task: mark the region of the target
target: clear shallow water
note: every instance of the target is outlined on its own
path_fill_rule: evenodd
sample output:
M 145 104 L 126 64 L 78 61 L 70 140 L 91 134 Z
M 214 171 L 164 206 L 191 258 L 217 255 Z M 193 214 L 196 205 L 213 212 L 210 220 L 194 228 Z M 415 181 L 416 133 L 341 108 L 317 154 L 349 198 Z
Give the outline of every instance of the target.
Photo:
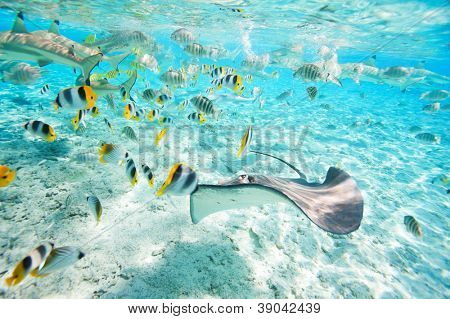
M 69 124 L 73 114 L 55 113 L 51 105 L 59 90 L 73 85 L 75 76 L 70 67 L 50 64 L 35 85 L 24 86 L 1 83 L 0 162 L 18 170 L 17 179 L 0 193 L 0 272 L 8 271 L 31 249 L 47 239 L 60 246 L 75 245 L 86 251 L 86 257 L 64 272 L 39 280 L 31 279 L 21 286 L 3 293 L 6 298 L 51 297 L 107 298 L 115 297 L 182 298 L 186 297 L 267 298 L 433 298 L 449 296 L 448 221 L 449 201 L 448 188 L 430 183 L 437 175 L 449 173 L 449 112 L 442 109 L 431 115 L 421 110 L 429 102 L 419 99 L 421 93 L 435 89 L 449 90 L 449 83 L 435 84 L 428 88 L 411 85 L 404 94 L 394 85 L 361 81 L 360 86 L 348 78 L 340 77 L 344 88 L 321 82 L 315 84 L 320 93 L 311 103 L 304 90 L 313 84 L 292 78 L 293 71 L 279 63 L 267 65 L 264 74 L 252 71 L 254 81 L 247 86 L 244 96 L 250 96 L 252 87 L 262 87 L 264 106 L 227 97 L 216 101 L 226 114 L 217 123 L 210 119 L 205 127 L 191 124 L 185 119 L 190 110 L 178 115 L 177 107 L 165 107 L 164 112 L 174 118 L 175 123 L 163 148 L 152 147 L 153 136 L 161 127 L 147 122 L 127 122 L 122 115 L 123 102 L 116 96 L 117 111 L 109 109 L 103 99 L 99 99 L 100 117 L 87 120 L 88 130 L 82 137 L 75 134 Z M 449 8 L 442 2 L 355 2 L 328 4 L 309 1 L 302 5 L 286 2 L 230 2 L 229 8 L 243 8 L 244 14 L 237 14 L 200 1 L 143 4 L 139 0 L 117 8 L 99 1 L 94 4 L 20 1 L 5 4 L 24 11 L 29 30 L 47 29 L 51 19 L 59 18 L 63 35 L 80 42 L 91 32 L 100 38 L 117 31 L 138 30 L 154 37 L 161 48 L 155 55 L 163 73 L 170 65 L 178 69 L 182 61 L 239 67 L 248 52 L 260 55 L 281 48 L 297 48 L 294 63 L 319 61 L 318 49 L 323 45 L 336 50 L 339 64 L 358 62 L 376 53 L 377 67 L 412 66 L 425 59 L 425 69 L 450 77 L 448 54 Z M 119 143 L 153 168 L 158 186 L 163 182 L 171 165 L 181 160 L 196 168 L 202 183 L 213 183 L 234 177 L 238 171 L 293 177 L 293 171 L 271 160 L 249 155 L 242 162 L 234 159 L 243 131 L 252 122 L 254 126 L 253 148 L 267 151 L 286 159 L 304 171 L 310 181 L 322 181 L 329 166 L 337 165 L 348 172 L 357 182 L 364 196 L 364 217 L 360 228 L 348 236 L 329 235 L 314 225 L 300 212 L 280 205 L 217 214 L 194 226 L 190 220 L 188 199 L 183 197 L 152 198 L 154 192 L 142 181 L 132 190 L 122 167 L 104 166 L 96 162 L 81 164 L 71 160 L 75 154 L 95 148 L 100 140 Z M 229 51 L 240 50 L 236 59 L 202 59 L 195 61 L 170 39 L 170 34 L 181 26 L 193 29 L 201 44 L 221 44 Z M 29 119 L 39 119 L 52 125 L 58 134 L 57 142 L 51 144 L 30 138 L 20 126 Z M 85 204 L 85 196 L 92 189 L 102 199 L 104 214 L 98 227 Z M 176 103 L 205 90 L 209 85 L 209 77 L 201 75 L 196 87 L 174 91 Z M 141 74 L 131 94 L 136 97 L 145 89 L 144 75 L 152 87 L 159 87 L 158 75 L 148 71 Z M 419 141 L 409 129 L 414 125 L 441 137 L 440 145 Z M 406 231 L 403 220 L 404 215 L 413 215 L 420 223 L 424 235 L 421 240 Z M 129 124 L 143 137 L 139 145 L 124 138 L 119 130 Z M 1 11 L 1 30 L 9 30 L 15 14 L 6 9 Z M 294 89 L 288 105 L 274 98 L 288 89 Z M 111 135 L 103 122 L 106 116 L 117 130 Z M 41 95 L 39 91 L 46 82 L 51 88 L 51 95 Z M 66 209 L 65 200 L 70 193 L 76 200 Z M 110 67 L 103 62 L 94 72 L 106 72 Z M 129 69 L 130 57 L 119 69 Z M 122 75 L 112 83 L 120 83 L 128 77 Z M 271 77 L 273 71 L 279 71 L 279 79 Z M 138 105 L 149 108 L 146 103 L 138 99 Z M 441 102 L 441 108 L 449 103 L 448 99 Z

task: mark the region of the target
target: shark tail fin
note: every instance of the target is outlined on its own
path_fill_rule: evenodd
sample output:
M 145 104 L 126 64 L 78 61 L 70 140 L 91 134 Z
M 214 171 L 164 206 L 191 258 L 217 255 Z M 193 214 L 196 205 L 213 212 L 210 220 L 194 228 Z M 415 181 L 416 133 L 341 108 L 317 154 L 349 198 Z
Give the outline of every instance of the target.
M 93 68 L 97 66 L 102 59 L 103 57 L 103 53 L 99 53 L 94 55 L 87 57 L 80 62 L 80 68 L 82 69 L 82 73 L 84 77 L 86 80 L 86 84 L 89 85 L 90 83 L 90 79 L 89 81 L 90 74 Z
M 58 35 L 60 35 L 59 26 L 60 23 L 59 20 L 54 20 L 50 26 L 48 32 L 51 33 Z
M 105 61 L 109 63 L 111 67 L 115 70 L 118 70 L 118 65 L 126 59 L 131 53 L 126 53 L 122 54 L 113 56 L 105 57 Z
M 376 55 L 372 55 L 372 56 L 365 60 L 363 63 L 364 64 L 372 67 L 376 67 Z
M 121 89 L 121 93 L 123 98 L 126 99 L 127 97 L 131 97 L 130 92 L 136 82 L 137 76 L 137 71 L 135 70 L 133 70 L 133 72 L 129 79 L 124 82 L 120 85 Z
M 25 26 L 23 13 L 21 12 L 20 11 L 17 15 L 11 30 L 11 32 L 16 33 L 28 33 L 28 32 Z

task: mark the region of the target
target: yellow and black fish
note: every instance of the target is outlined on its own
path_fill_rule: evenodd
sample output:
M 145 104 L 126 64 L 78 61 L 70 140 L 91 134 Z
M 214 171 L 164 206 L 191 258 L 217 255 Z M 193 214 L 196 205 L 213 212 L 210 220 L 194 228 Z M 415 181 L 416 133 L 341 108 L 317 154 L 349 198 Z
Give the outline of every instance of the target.
M 190 114 L 189 114 L 187 118 L 192 121 L 199 122 L 201 124 L 205 123 L 206 122 L 206 118 L 205 117 L 202 113 L 195 112 Z
M 126 174 L 132 186 L 135 186 L 137 183 L 137 171 L 134 160 L 133 160 L 128 152 L 126 152 L 125 157 L 125 162 Z
M 241 76 L 236 74 L 229 74 L 224 77 L 220 80 L 221 84 L 221 87 L 225 87 L 233 91 L 237 94 L 239 95 L 243 93 L 243 80 Z
M 52 142 L 56 140 L 56 134 L 52 126 L 37 120 L 33 120 L 28 122 L 24 124 L 23 128 L 34 136 L 36 136 L 40 137 L 49 142 Z
M 173 123 L 173 119 L 171 117 L 167 117 L 161 116 L 160 118 L 159 116 L 158 123 L 161 125 L 166 125 L 171 124 Z
M 122 148 L 114 144 L 102 143 L 101 144 L 98 151 L 100 156 L 98 160 L 102 163 L 111 163 L 116 164 L 123 159 L 123 153 Z
M 142 164 L 141 166 L 142 172 L 146 179 L 150 187 L 154 187 L 154 176 L 150 168 L 150 167 L 145 164 Z
M 95 106 L 93 107 L 89 110 L 90 115 L 95 118 L 96 117 L 100 114 L 99 108 Z
M 154 144 L 156 146 L 158 146 L 160 142 L 165 136 L 167 132 L 167 128 L 163 128 L 155 137 Z
M 155 110 L 150 110 L 148 114 L 147 115 L 147 119 L 151 122 L 155 121 L 154 120 L 159 118 L 159 113 L 161 112 L 157 109 L 153 109 Z
M 16 265 L 12 272 L 12 274 L 5 279 L 5 284 L 9 287 L 18 285 L 21 282 L 26 278 L 28 274 L 32 275 L 42 266 L 46 259 L 49 255 L 54 247 L 54 243 L 47 242 L 42 244 L 33 250 L 23 259 Z
M 126 104 L 124 108 L 124 117 L 128 120 L 129 120 L 136 116 L 137 111 L 136 104 L 135 106 L 134 102 L 131 102 L 127 104 Z
M 4 165 L 0 165 L 0 187 L 6 187 L 14 181 L 16 174 L 16 172 L 15 171 L 10 169 L 8 166 Z
M 77 109 L 75 110 L 84 109 L 88 109 L 92 108 L 95 104 L 97 100 L 97 95 L 92 88 L 92 87 L 84 85 L 85 86 L 76 86 L 78 87 L 64 89 L 59 92 L 55 100 L 54 105 L 55 110 L 57 111 L 61 108 L 66 109 Z
M 171 100 L 171 97 L 165 94 L 162 94 L 158 96 L 155 101 L 156 101 L 156 103 L 160 105 L 164 105 Z
M 252 126 L 249 126 L 246 132 L 242 138 L 239 150 L 238 149 L 237 156 L 238 158 L 242 156 L 247 150 L 251 142 L 252 136 Z
M 89 110 L 82 109 L 84 110 L 78 110 L 77 114 L 71 121 L 73 125 L 75 130 L 78 130 L 80 124 L 81 124 L 85 127 L 86 127 L 85 120 L 86 115 L 88 111 Z
M 159 190 L 157 191 L 156 196 L 162 196 L 165 192 L 171 195 L 180 196 L 189 195 L 197 188 L 198 180 L 197 175 L 195 171 L 185 164 L 181 163 L 177 163 L 172 167 L 166 180 Z

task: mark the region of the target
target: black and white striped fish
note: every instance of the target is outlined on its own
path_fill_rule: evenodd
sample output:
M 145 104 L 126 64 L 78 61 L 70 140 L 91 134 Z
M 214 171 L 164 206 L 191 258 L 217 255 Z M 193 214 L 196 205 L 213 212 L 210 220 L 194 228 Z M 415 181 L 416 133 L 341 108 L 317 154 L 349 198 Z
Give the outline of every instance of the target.
M 204 113 L 204 114 L 213 116 L 216 120 L 218 119 L 222 112 L 213 105 L 212 101 L 207 98 L 207 97 L 200 95 L 190 99 L 190 103 L 195 107 L 198 112 Z
M 126 136 L 129 140 L 137 142 L 138 140 L 138 139 L 135 132 L 132 127 L 128 126 L 127 126 L 122 129 L 122 134 Z
M 317 88 L 313 86 L 306 88 L 306 90 L 308 95 L 311 101 L 314 100 L 318 92 Z
M 195 43 L 189 43 L 184 49 L 185 52 L 193 56 L 198 57 L 202 57 L 207 56 L 208 52 L 207 51 L 201 44 Z
M 153 89 L 149 88 L 148 88 L 144 90 L 142 94 L 142 98 L 147 101 L 152 101 L 157 97 L 159 92 Z
M 40 90 L 40 94 L 42 95 L 48 93 L 50 89 L 49 85 L 47 84 L 45 84 Z
M 440 137 L 435 135 L 431 133 L 420 133 L 416 135 L 415 138 L 425 142 L 434 143 L 439 144 L 441 139 Z
M 420 225 L 414 217 L 408 215 L 404 217 L 404 223 L 407 230 L 415 236 L 418 237 L 422 237 L 422 231 Z
M 176 86 L 181 86 L 185 87 L 187 84 L 187 76 L 183 73 L 179 71 L 173 70 L 168 70 L 159 77 L 161 81 L 165 83 L 166 84 Z
M 184 28 L 179 28 L 181 29 L 178 29 L 171 34 L 171 39 L 180 44 L 187 44 L 191 43 L 195 41 L 195 38 L 192 32 Z
M 321 80 L 323 76 L 321 71 L 319 67 L 313 64 L 305 64 L 295 71 L 294 76 L 296 78 L 301 78 L 305 80 L 306 81 L 316 81 Z

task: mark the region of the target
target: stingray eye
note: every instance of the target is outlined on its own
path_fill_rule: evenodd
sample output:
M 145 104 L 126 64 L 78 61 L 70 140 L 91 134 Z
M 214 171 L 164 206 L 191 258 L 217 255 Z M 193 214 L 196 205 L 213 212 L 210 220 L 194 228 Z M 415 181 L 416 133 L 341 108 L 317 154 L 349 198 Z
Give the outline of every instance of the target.
M 248 176 L 247 174 L 243 174 L 239 176 L 239 181 L 242 182 L 248 182 Z
M 254 183 L 255 182 L 255 178 L 252 176 L 248 176 L 248 179 L 249 183 Z

